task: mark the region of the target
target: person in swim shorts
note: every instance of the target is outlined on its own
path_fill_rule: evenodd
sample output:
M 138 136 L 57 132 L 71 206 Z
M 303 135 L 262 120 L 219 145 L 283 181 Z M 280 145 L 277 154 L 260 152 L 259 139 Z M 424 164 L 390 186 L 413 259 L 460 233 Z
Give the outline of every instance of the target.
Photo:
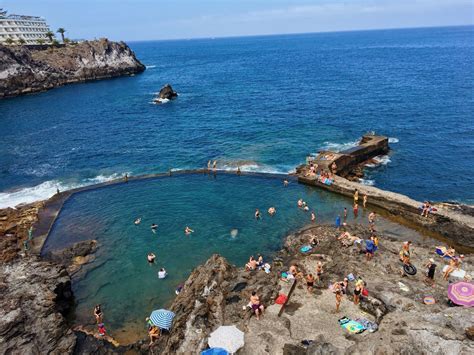
M 250 300 L 251 307 L 256 316 L 257 320 L 259 320 L 261 315 L 263 315 L 264 310 L 264 306 L 260 303 L 259 297 L 256 292 L 257 291 L 253 291 L 251 295 Z
M 311 274 L 310 274 L 306 276 L 306 279 L 307 291 L 311 293 L 313 290 L 315 279 L 313 275 Z

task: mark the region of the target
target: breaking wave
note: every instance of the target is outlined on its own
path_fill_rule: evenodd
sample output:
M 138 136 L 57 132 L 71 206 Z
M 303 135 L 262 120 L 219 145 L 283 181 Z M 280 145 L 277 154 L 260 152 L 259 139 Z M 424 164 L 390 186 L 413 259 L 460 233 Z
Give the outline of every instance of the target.
M 366 179 L 360 178 L 359 181 L 361 184 L 368 186 L 374 186 L 375 182 L 375 181 L 370 179 Z
M 56 194 L 57 190 L 65 191 L 84 186 L 102 183 L 116 179 L 122 176 L 122 174 L 113 174 L 111 175 L 99 175 L 93 178 L 84 179 L 80 182 L 72 183 L 67 183 L 55 180 L 46 181 L 38 185 L 32 187 L 28 187 L 9 192 L 0 192 L 0 208 L 14 207 L 23 204 L 31 203 L 37 201 L 45 200 Z
M 336 152 L 338 152 L 354 147 L 358 145 L 360 140 L 355 140 L 357 141 L 353 141 L 344 143 L 324 142 L 320 149 L 321 150 L 328 150 Z
M 394 137 L 389 137 L 388 142 L 391 143 L 398 143 L 399 141 L 399 139 Z

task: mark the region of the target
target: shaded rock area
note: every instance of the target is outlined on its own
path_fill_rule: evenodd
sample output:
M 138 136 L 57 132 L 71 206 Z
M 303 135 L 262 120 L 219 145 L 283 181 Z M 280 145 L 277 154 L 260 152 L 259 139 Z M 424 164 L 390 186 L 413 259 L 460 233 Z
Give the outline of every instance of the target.
M 168 101 L 177 98 L 178 94 L 176 91 L 174 91 L 170 84 L 167 84 L 163 86 L 158 94 L 158 95 L 154 100 L 154 102 L 160 104 Z
M 76 337 L 67 325 L 63 315 L 68 311 L 73 303 L 70 278 L 64 267 L 33 257 L 25 259 L 17 259 L 10 263 L 1 263 L 0 271 L 0 353 L 27 354 L 37 354 L 44 353 L 59 354 L 72 353 L 76 342 Z
M 80 269 L 82 265 L 86 264 L 92 261 L 94 257 L 93 254 L 97 248 L 97 241 L 93 240 L 86 240 L 74 244 L 70 247 L 60 250 L 55 250 L 47 253 L 44 258 L 55 262 L 64 265 L 67 269 L 69 275 L 73 276 Z
M 145 67 L 135 56 L 134 52 L 123 42 L 113 42 L 105 39 L 86 41 L 76 44 L 72 44 L 62 47 L 51 47 L 47 49 L 30 49 L 26 46 L 6 46 L 0 45 L 0 98 L 13 96 L 42 91 L 67 84 L 134 74 L 145 71 Z

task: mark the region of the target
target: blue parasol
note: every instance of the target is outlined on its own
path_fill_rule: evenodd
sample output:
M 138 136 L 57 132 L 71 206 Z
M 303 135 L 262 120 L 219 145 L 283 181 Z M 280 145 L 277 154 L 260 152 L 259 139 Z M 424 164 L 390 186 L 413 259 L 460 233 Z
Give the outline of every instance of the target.
M 161 310 L 156 310 L 151 313 L 150 317 L 149 317 L 152 324 L 160 328 L 160 329 L 164 329 L 169 330 L 171 327 L 173 319 L 176 315 L 172 312 L 164 309 L 159 309 Z

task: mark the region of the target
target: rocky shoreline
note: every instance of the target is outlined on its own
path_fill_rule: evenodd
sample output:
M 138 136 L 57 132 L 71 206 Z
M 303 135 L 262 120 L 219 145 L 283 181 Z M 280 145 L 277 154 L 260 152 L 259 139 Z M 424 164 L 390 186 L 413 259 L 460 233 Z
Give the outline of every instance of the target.
M 448 306 L 446 302 L 447 283 L 441 280 L 442 259 L 435 259 L 438 264 L 437 285 L 432 288 L 423 283 L 423 266 L 430 257 L 434 257 L 435 240 L 419 241 L 414 246 L 413 259 L 420 272 L 414 277 L 402 278 L 398 272 L 398 252 L 401 242 L 382 231 L 380 235 L 381 246 L 373 262 L 368 263 L 356 247 L 340 248 L 334 238 L 340 233 L 334 227 L 326 225 L 309 226 L 287 237 L 284 247 L 272 264 L 272 271 L 269 275 L 262 271 L 250 272 L 230 264 L 222 257 L 215 255 L 193 271 L 185 283 L 183 291 L 173 301 L 171 308 L 176 314 L 173 328 L 170 333 L 163 336 L 150 348 L 145 340 L 122 347 L 111 338 L 98 339 L 93 332 L 83 327 L 70 328 L 64 316 L 72 309 L 74 302 L 71 286 L 71 276 L 92 258 L 98 244 L 94 241 L 86 241 L 42 258 L 23 252 L 23 241 L 27 239 L 30 226 L 37 222 L 46 203 L 38 203 L 0 211 L 0 313 L 0 352 L 35 353 L 39 350 L 53 354 L 126 353 L 132 354 L 159 353 L 192 353 L 206 348 L 208 335 L 219 325 L 235 324 L 246 333 L 246 344 L 239 354 L 267 353 L 272 354 L 359 353 L 451 353 L 461 354 L 474 352 L 473 335 L 474 313 L 469 309 Z M 314 294 L 308 294 L 302 281 L 298 284 L 283 315 L 278 317 L 279 306 L 273 303 L 279 293 L 287 293 L 289 285 L 279 280 L 279 275 L 292 263 L 297 263 L 304 272 L 314 272 L 316 261 L 324 261 L 326 271 Z M 334 296 L 327 288 L 329 283 L 341 280 L 349 273 L 360 276 L 368 282 L 369 296 L 358 309 L 350 302 L 351 294 L 344 300 L 340 314 L 333 314 Z M 379 331 L 357 335 L 346 334 L 336 321 L 343 316 L 357 317 L 361 315 L 379 324 Z M 258 321 L 249 312 L 243 310 L 252 291 L 257 291 L 268 310 L 262 320 Z M 298 250 L 315 235 L 322 241 L 312 253 L 303 254 Z M 347 226 L 349 232 L 363 238 L 369 238 L 366 226 Z M 466 258 L 464 269 L 472 276 L 474 258 L 469 254 Z M 428 307 L 420 301 L 427 295 L 432 295 L 438 302 Z M 315 342 L 306 348 L 300 342 L 306 338 Z
M 44 91 L 68 84 L 135 74 L 145 71 L 145 67 L 136 57 L 133 51 L 123 42 L 113 42 L 105 39 L 86 41 L 61 47 L 37 48 L 29 48 L 25 46 L 8 46 L 0 45 L 0 98 L 5 98 Z

